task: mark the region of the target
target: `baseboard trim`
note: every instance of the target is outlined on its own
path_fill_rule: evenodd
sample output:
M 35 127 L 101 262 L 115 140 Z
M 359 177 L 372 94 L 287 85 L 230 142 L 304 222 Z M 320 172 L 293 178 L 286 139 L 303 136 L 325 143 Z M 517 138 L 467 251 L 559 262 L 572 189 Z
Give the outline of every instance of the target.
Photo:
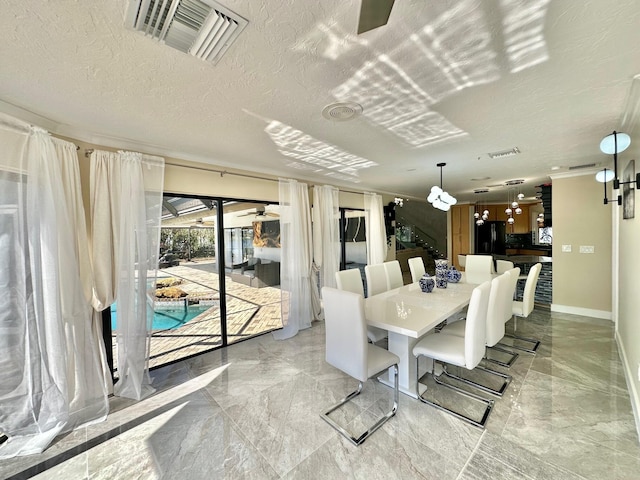
M 629 365 L 628 358 L 625 351 L 623 343 L 619 335 L 619 332 L 616 331 L 615 337 L 622 363 L 626 381 L 630 396 L 630 399 L 636 425 L 636 429 L 638 434 L 638 438 L 640 439 L 640 396 L 634 381 L 634 369 Z
M 563 305 L 555 304 L 551 304 L 551 311 L 553 312 L 573 314 L 602 319 L 608 320 L 612 320 L 612 312 L 578 307 Z

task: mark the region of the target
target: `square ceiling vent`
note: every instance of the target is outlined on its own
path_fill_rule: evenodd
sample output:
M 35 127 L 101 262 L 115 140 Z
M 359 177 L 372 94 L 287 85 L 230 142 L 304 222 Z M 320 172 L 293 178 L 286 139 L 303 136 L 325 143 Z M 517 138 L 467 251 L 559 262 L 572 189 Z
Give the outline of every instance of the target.
M 125 22 L 127 26 L 143 33 L 171 47 L 214 64 L 218 61 L 247 25 L 248 21 L 225 7 L 212 0 L 131 0 Z

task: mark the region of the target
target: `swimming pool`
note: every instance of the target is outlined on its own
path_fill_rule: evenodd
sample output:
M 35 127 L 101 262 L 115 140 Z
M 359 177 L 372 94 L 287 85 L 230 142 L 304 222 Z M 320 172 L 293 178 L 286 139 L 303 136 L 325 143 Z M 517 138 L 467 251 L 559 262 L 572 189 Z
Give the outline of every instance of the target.
M 156 306 L 152 326 L 152 330 L 168 330 L 178 328 L 210 308 L 214 305 L 202 305 L 196 304 L 187 306 L 181 302 L 176 302 L 176 305 L 166 306 Z M 111 317 L 112 331 L 116 331 L 117 321 L 117 308 L 115 303 L 111 307 Z

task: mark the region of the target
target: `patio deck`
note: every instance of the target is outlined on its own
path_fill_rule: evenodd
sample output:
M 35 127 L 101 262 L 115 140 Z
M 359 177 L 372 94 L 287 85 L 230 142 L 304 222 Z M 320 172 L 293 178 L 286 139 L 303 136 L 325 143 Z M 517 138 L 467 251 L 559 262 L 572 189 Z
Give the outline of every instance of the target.
M 256 288 L 234 282 L 226 275 L 227 319 L 227 336 L 229 344 L 282 327 L 281 306 L 281 291 L 279 287 L 270 287 Z M 149 367 L 153 368 L 195 354 L 204 352 L 222 345 L 219 302 L 212 307 L 177 329 L 154 331 L 151 338 Z M 180 265 L 159 270 L 158 279 L 170 277 L 178 278 L 184 281 L 178 287 L 189 294 L 186 298 L 214 300 L 219 301 L 218 280 L 215 261 L 199 261 L 197 262 L 185 262 Z M 116 333 L 112 337 L 115 364 L 117 360 Z

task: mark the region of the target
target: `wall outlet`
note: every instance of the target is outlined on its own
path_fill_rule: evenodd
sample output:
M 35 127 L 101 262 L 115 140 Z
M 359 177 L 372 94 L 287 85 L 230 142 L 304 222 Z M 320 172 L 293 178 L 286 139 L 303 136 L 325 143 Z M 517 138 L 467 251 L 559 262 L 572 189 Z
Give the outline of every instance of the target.
M 562 252 L 569 253 L 572 251 L 572 245 L 562 245 Z
M 580 248 L 580 253 L 589 254 L 593 254 L 594 252 L 594 246 L 587 246 L 581 245 Z

